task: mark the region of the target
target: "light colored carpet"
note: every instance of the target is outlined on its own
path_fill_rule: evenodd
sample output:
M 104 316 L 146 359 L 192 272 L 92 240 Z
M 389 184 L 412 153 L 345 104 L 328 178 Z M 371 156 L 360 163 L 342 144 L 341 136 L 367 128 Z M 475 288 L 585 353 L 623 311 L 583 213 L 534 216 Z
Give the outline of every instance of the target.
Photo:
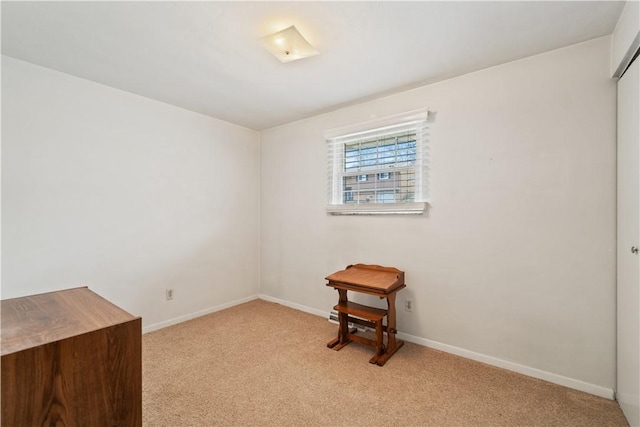
M 254 426 L 258 425 L 331 426 L 627 426 L 618 403 L 407 342 L 382 368 L 368 363 L 373 349 L 353 342 L 339 351 L 328 349 L 325 344 L 337 334 L 337 326 L 322 318 L 261 300 L 251 302 L 144 335 L 143 340 L 143 418 L 145 426 Z

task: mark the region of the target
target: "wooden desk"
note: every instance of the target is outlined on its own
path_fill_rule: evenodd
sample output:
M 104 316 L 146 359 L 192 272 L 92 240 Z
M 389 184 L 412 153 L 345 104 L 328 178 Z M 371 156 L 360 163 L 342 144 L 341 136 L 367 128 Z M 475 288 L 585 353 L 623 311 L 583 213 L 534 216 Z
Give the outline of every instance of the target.
M 334 308 L 338 313 L 339 322 L 338 337 L 330 341 L 327 346 L 335 350 L 339 350 L 350 342 L 354 341 L 375 347 L 375 354 L 368 362 L 382 366 L 405 343 L 400 340 L 396 340 L 395 335 L 397 333 L 395 301 L 397 292 L 406 287 L 404 280 L 404 272 L 392 267 L 383 267 L 375 265 L 356 264 L 350 265 L 345 269 L 332 274 L 326 277 L 327 285 L 337 290 L 339 294 L 339 302 Z M 366 306 L 348 301 L 347 291 L 359 292 L 376 296 L 387 299 L 387 310 Z M 373 328 L 376 332 L 376 339 L 372 340 L 356 335 L 357 329 L 349 329 L 349 322 Z M 387 345 L 384 344 L 384 337 L 385 333 L 387 337 Z M 385 316 L 387 320 L 386 325 L 382 324 Z
M 141 356 L 141 319 L 131 315 L 86 288 L 77 288 L 67 290 L 1 301 L 1 426 L 100 426 L 137 427 L 142 425 L 141 399 L 142 395 Z

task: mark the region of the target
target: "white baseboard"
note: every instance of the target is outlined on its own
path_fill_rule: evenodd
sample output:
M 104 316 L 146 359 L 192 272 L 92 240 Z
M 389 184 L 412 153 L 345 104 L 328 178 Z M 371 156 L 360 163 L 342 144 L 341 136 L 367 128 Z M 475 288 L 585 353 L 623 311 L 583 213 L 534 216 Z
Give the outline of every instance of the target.
M 251 301 L 259 298 L 258 294 L 243 298 L 195 312 L 180 316 L 164 321 L 143 327 L 142 332 L 143 334 L 171 326 L 189 320 L 209 314 Z
M 472 351 L 404 333 L 398 331 L 397 337 L 403 340 L 459 356 L 542 380 L 601 397 L 614 400 L 615 396 L 614 390 L 557 374 L 509 361 L 504 360 Z M 268 301 L 328 319 L 330 313 L 303 305 L 263 294 L 258 294 L 178 317 L 144 327 L 141 332 L 147 333 L 241 304 L 257 299 Z
M 397 337 L 403 340 L 487 364 L 535 378 L 608 399 L 615 400 L 614 390 L 571 378 L 512 362 L 435 341 L 415 336 L 398 331 Z M 328 319 L 330 313 L 262 294 L 257 297 L 267 301 L 278 303 L 285 306 L 322 317 Z
M 276 303 L 285 306 L 301 311 L 323 317 L 328 319 L 329 313 L 321 310 L 316 309 L 306 306 L 281 299 L 263 294 L 259 294 L 257 297 L 260 299 L 270 302 Z
M 509 361 L 486 355 L 469 350 L 434 341 L 400 332 L 397 333 L 398 338 L 417 344 L 494 366 L 542 380 L 608 399 L 615 400 L 614 390 L 599 386 L 579 380 Z

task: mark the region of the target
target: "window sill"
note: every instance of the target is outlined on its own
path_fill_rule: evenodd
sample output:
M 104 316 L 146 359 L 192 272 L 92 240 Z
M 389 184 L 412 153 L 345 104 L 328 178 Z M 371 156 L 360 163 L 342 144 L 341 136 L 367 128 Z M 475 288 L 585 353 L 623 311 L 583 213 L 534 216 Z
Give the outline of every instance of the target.
M 415 203 L 382 203 L 360 204 L 359 205 L 353 204 L 329 205 L 326 209 L 328 214 L 335 215 L 421 215 L 427 210 L 428 204 L 427 202 L 417 202 Z

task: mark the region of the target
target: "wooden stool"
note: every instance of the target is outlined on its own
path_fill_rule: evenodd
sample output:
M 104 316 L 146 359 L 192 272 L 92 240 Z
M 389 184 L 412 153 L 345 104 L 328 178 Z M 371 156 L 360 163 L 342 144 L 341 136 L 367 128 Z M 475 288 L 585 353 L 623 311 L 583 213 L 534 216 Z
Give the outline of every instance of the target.
M 339 313 L 340 323 L 341 325 L 338 337 L 327 344 L 328 348 L 340 349 L 350 342 L 354 341 L 371 346 L 375 348 L 375 354 L 368 362 L 376 364 L 379 356 L 382 356 L 385 352 L 385 347 L 383 339 L 383 333 L 386 328 L 383 324 L 383 320 L 387 315 L 387 310 L 379 309 L 363 305 L 348 301 L 338 304 L 333 308 Z M 342 327 L 343 323 L 346 325 L 353 323 L 371 328 L 375 328 L 376 336 L 375 340 L 356 335 L 357 329 L 354 328 L 349 330 L 348 325 L 345 332 Z

